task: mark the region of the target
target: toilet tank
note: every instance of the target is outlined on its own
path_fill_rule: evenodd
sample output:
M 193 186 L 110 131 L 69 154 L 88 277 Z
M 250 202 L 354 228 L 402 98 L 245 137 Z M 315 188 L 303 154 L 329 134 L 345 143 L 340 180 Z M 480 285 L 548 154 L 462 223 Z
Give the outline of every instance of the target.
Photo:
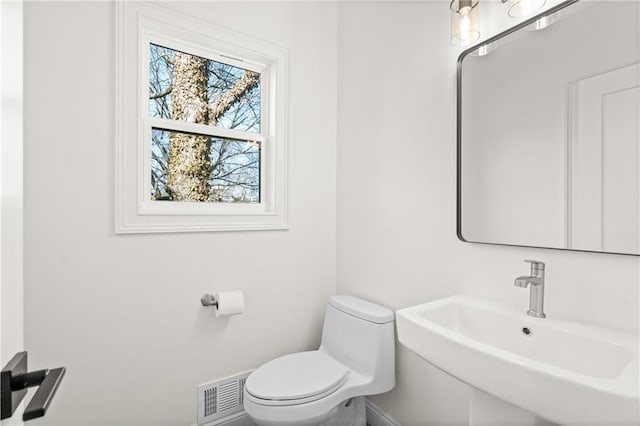
M 394 314 L 390 309 L 350 295 L 337 295 L 330 298 L 327 306 L 323 330 L 321 348 L 356 372 L 371 378 L 371 394 L 385 392 L 393 388 L 395 384 L 395 337 Z

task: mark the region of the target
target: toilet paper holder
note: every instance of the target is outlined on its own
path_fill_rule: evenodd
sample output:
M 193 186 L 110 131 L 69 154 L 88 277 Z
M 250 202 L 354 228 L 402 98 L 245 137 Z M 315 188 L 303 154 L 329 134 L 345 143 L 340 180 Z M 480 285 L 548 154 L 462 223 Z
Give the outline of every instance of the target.
M 202 306 L 208 307 L 206 306 L 213 306 L 217 308 L 218 308 L 218 302 L 214 295 L 210 294 L 204 294 L 200 299 Z

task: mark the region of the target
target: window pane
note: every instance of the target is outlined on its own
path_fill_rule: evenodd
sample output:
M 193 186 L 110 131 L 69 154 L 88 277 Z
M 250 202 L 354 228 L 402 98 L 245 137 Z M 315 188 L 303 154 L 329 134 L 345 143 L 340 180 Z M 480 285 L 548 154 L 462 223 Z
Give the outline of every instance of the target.
M 222 138 L 153 128 L 151 148 L 152 159 L 151 166 L 151 200 L 237 203 L 260 203 L 260 143 L 256 142 Z
M 182 52 L 150 43 L 149 70 L 149 116 L 210 125 L 218 127 L 253 132 L 260 132 L 261 104 L 260 74 L 231 65 Z

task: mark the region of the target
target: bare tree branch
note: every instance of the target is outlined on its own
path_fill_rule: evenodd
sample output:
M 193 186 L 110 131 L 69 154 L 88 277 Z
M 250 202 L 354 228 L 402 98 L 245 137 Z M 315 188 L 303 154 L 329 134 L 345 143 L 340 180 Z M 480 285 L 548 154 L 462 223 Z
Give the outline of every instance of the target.
M 158 93 L 150 94 L 149 97 L 150 100 L 155 99 L 161 98 L 167 95 L 172 92 L 173 88 L 173 86 L 171 85 L 164 90 Z
M 222 116 L 243 96 L 256 86 L 260 80 L 260 74 L 246 69 L 241 78 L 225 93 L 219 96 L 213 103 L 209 105 L 209 125 L 215 125 Z

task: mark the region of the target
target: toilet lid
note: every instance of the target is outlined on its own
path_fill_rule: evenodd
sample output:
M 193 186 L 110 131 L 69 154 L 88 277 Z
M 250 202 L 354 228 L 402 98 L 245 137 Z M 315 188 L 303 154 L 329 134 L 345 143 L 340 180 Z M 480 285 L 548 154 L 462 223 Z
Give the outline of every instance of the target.
M 325 353 L 320 351 L 311 351 L 292 354 L 277 358 L 263 365 L 250 374 L 245 385 L 246 392 L 256 397 L 267 400 L 292 400 L 307 399 L 314 396 L 322 396 L 331 393 L 346 381 L 348 369 Z

